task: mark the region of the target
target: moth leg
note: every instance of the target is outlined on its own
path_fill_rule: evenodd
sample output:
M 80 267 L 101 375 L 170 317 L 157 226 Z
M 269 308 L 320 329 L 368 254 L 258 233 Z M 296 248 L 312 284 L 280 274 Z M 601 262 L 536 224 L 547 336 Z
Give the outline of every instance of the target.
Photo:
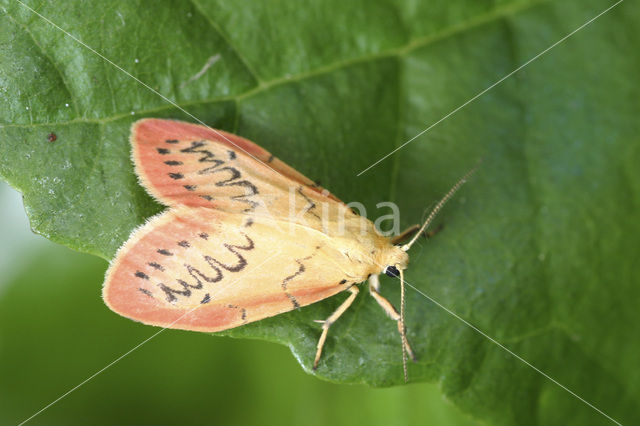
M 326 320 L 322 321 L 315 321 L 323 324 L 323 331 L 319 340 L 317 344 L 317 350 L 313 366 L 313 370 L 316 370 L 321 356 L 323 347 L 330 327 L 349 307 L 353 302 L 359 292 L 358 288 L 354 285 L 353 285 L 347 289 L 351 294 Z
M 379 280 L 378 275 L 372 275 L 369 279 L 369 291 L 370 293 L 391 319 L 397 322 L 398 330 L 401 335 L 403 335 L 401 316 L 393 306 L 390 301 L 382 296 L 379 292 L 380 283 Z M 405 343 L 405 349 L 412 361 L 417 361 L 410 346 L 407 340 Z
M 398 235 L 392 238 L 391 242 L 395 245 L 400 243 L 406 240 L 421 228 L 419 224 L 415 224 L 406 229 Z M 440 223 L 435 229 L 428 231 L 423 234 L 426 238 L 430 238 L 437 234 L 437 233 L 443 229 L 444 225 Z

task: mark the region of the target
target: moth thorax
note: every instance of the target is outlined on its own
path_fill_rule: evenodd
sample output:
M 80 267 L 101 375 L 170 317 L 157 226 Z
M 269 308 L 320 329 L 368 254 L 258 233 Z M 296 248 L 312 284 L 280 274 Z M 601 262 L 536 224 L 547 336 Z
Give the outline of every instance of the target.
M 394 266 L 402 270 L 406 269 L 409 261 L 409 257 L 407 253 L 401 249 L 401 247 L 393 245 L 389 245 L 383 249 L 377 263 L 381 268 L 381 273 L 387 266 Z

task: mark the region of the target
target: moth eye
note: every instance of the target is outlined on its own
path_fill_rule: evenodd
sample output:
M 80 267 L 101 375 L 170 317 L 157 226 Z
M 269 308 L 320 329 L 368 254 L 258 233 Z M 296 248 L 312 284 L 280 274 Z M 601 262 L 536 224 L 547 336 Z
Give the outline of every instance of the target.
M 384 271 L 384 273 L 388 276 L 393 278 L 398 277 L 399 277 L 399 270 L 394 266 L 387 266 Z

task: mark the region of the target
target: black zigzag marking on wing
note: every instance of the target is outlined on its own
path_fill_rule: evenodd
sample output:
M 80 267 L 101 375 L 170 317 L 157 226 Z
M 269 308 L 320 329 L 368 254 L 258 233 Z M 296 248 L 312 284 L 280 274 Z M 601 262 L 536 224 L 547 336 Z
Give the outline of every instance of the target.
M 217 171 L 228 171 L 231 173 L 231 177 L 226 180 L 217 182 L 216 186 L 220 187 L 231 186 L 240 186 L 245 188 L 245 194 L 233 196 L 231 198 L 240 202 L 246 203 L 250 206 L 243 212 L 251 212 L 260 204 L 247 198 L 258 194 L 259 192 L 255 185 L 247 180 L 240 180 L 241 174 L 235 167 L 225 166 Z
M 232 196 L 231 199 L 247 204 L 249 207 L 243 211 L 248 212 L 253 211 L 260 204 L 248 198 L 260 193 L 254 184 L 247 180 L 242 178 L 242 174 L 237 168 L 230 166 L 223 160 L 216 158 L 212 152 L 204 148 L 206 145 L 206 141 L 193 141 L 190 147 L 182 149 L 181 152 L 186 153 L 196 153 L 201 155 L 198 162 L 212 163 L 214 164 L 197 171 L 201 175 L 227 172 L 231 175 L 227 179 L 216 182 L 215 185 L 219 187 L 239 186 L 245 188 L 245 194 Z M 229 156 L 231 161 L 236 158 L 234 151 L 227 151 L 234 154 Z
M 226 249 L 237 257 L 237 262 L 231 265 L 221 262 L 213 257 L 205 254 L 204 258 L 215 274 L 206 273 L 188 263 L 183 264 L 187 272 L 193 279 L 192 283 L 181 279 L 175 280 L 178 286 L 171 287 L 163 283 L 159 283 L 158 286 L 166 295 L 166 300 L 171 303 L 176 301 L 178 296 L 182 296 L 189 299 L 193 294 L 192 290 L 199 290 L 204 288 L 204 282 L 211 284 L 221 281 L 224 277 L 223 269 L 230 272 L 239 272 L 245 268 L 248 263 L 245 257 L 238 250 L 248 251 L 255 248 L 254 241 L 247 235 L 242 233 L 246 240 L 245 245 L 239 245 L 224 243 L 223 245 Z
M 289 299 L 291 301 L 294 308 L 299 308 L 300 306 L 296 299 L 293 295 L 289 293 L 288 288 L 288 283 L 292 280 L 306 271 L 306 267 L 301 261 L 308 260 L 314 256 L 309 256 L 301 259 L 295 259 L 295 261 L 299 266 L 298 270 L 294 273 L 284 278 L 281 284 L 283 290 L 284 290 L 285 294 Z
M 303 192 L 303 188 L 304 187 L 300 186 L 297 191 L 308 203 L 306 207 L 305 208 L 305 212 L 309 213 L 313 215 L 320 220 L 320 216 L 314 211 L 316 207 L 316 204 Z
M 212 264 L 215 264 L 231 272 L 238 272 L 244 269 L 247 265 L 247 261 L 237 250 L 249 251 L 255 248 L 254 242 L 247 234 L 241 233 L 246 239 L 247 242 L 246 245 L 234 245 L 225 243 L 223 244 L 225 248 L 235 255 L 239 259 L 235 265 L 229 265 L 225 264 L 210 256 L 206 255 L 204 257 L 207 262 L 213 268 L 218 268 Z

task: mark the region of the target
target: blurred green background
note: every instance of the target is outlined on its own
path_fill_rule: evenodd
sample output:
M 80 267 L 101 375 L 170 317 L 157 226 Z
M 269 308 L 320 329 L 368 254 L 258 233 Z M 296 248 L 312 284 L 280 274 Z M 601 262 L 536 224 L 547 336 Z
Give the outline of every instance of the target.
M 286 347 L 267 342 L 212 336 L 202 333 L 166 330 L 31 420 L 30 425 L 90 424 L 95 425 L 186 424 L 257 425 L 278 424 L 331 425 L 394 425 L 441 424 L 468 425 L 477 424 L 442 397 L 436 384 L 419 384 L 383 389 L 327 383 L 305 374 Z M 0 424 L 18 424 L 155 333 L 158 329 L 138 324 L 112 313 L 102 302 L 100 293 L 106 262 L 96 257 L 72 251 L 31 233 L 19 194 L 0 182 L 0 349 Z

